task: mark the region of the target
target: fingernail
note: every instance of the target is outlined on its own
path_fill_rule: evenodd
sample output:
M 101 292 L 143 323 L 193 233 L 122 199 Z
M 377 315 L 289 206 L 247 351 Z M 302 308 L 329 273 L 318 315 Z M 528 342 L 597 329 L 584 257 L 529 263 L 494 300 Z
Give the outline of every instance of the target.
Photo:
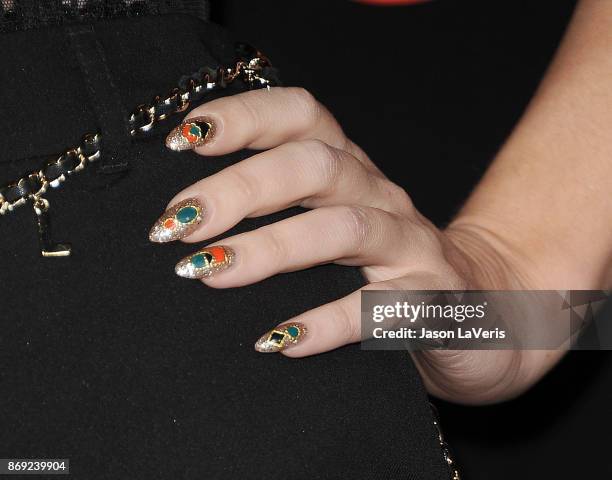
M 291 347 L 304 339 L 307 333 L 306 327 L 300 323 L 288 323 L 277 327 L 264 335 L 256 342 L 255 349 L 259 352 L 268 353 L 272 353 L 281 351 Z
M 184 258 L 176 265 L 175 270 L 176 274 L 182 277 L 194 279 L 199 278 L 208 277 L 220 271 L 227 269 L 233 262 L 235 254 L 229 247 L 217 246 L 212 246 L 203 249 L 190 256 Z
M 214 126 L 210 119 L 206 117 L 195 117 L 184 121 L 170 132 L 166 139 L 166 146 L 173 151 L 180 151 L 193 149 L 203 145 L 210 141 L 214 133 Z
M 164 243 L 186 237 L 194 231 L 202 220 L 205 210 L 201 203 L 195 198 L 189 198 L 178 203 L 168 209 L 157 221 L 150 230 L 149 237 L 152 242 Z

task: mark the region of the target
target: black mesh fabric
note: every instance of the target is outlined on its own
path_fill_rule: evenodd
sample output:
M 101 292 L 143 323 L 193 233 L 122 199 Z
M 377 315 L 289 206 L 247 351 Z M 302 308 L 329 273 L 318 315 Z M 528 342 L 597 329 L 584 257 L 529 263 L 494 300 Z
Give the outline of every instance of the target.
M 6 32 L 32 29 L 47 26 L 114 18 L 181 13 L 192 15 L 204 20 L 209 18 L 209 2 L 205 0 L 64 0 L 0 0 L 0 32 Z

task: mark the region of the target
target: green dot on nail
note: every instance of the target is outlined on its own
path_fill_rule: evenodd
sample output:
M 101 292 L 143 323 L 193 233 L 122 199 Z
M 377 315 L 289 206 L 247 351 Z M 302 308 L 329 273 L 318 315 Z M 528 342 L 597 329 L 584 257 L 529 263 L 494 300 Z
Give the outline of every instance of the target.
M 198 215 L 198 211 L 195 207 L 191 206 L 187 206 L 182 208 L 177 212 L 176 217 L 179 222 L 183 224 L 187 224 L 192 222 L 196 219 Z
M 298 327 L 294 326 L 291 326 L 286 329 L 286 330 L 289 335 L 294 338 L 296 338 L 299 334 L 300 332 Z
M 205 253 L 199 253 L 194 255 L 193 255 L 190 260 L 192 264 L 195 268 L 201 268 L 208 267 L 210 264 L 213 258 L 211 254 Z

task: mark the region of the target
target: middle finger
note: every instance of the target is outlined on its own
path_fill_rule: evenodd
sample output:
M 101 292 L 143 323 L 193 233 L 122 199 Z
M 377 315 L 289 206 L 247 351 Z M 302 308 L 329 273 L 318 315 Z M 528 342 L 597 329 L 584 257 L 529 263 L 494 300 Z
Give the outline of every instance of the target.
M 353 155 L 316 140 L 307 140 L 285 144 L 242 161 L 196 183 L 179 193 L 170 203 L 170 207 L 152 228 L 150 236 L 152 241 L 161 242 L 183 239 L 189 242 L 195 242 L 210 238 L 226 231 L 245 218 L 261 216 L 298 205 L 310 208 L 325 206 L 355 204 L 398 213 L 404 206 L 400 200 L 406 197 L 393 194 L 396 187 L 384 178 L 372 174 Z M 186 228 L 182 228 L 177 215 L 181 205 L 197 205 L 201 214 Z

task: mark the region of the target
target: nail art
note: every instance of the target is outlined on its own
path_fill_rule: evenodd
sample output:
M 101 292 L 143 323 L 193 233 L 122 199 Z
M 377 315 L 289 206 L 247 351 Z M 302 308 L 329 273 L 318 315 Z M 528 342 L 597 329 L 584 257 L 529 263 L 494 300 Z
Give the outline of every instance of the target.
M 190 256 L 183 259 L 177 264 L 175 270 L 176 274 L 182 277 L 191 279 L 208 277 L 220 271 L 227 269 L 233 262 L 235 255 L 233 251 L 229 247 L 217 246 L 212 246 L 203 249 Z
M 255 343 L 255 348 L 258 352 L 269 353 L 279 352 L 296 344 L 301 341 L 307 333 L 307 331 L 304 325 L 300 323 L 288 323 L 277 327 L 264 335 Z
M 196 117 L 184 121 L 178 126 L 171 131 L 166 140 L 166 146 L 173 151 L 180 151 L 192 149 L 203 145 L 210 141 L 213 135 L 214 131 L 213 123 L 207 117 Z
M 194 198 L 190 198 L 180 202 L 166 210 L 153 226 L 149 233 L 149 237 L 152 242 L 164 243 L 186 237 L 196 229 L 198 224 L 202 221 L 204 213 L 204 208 L 200 202 Z

